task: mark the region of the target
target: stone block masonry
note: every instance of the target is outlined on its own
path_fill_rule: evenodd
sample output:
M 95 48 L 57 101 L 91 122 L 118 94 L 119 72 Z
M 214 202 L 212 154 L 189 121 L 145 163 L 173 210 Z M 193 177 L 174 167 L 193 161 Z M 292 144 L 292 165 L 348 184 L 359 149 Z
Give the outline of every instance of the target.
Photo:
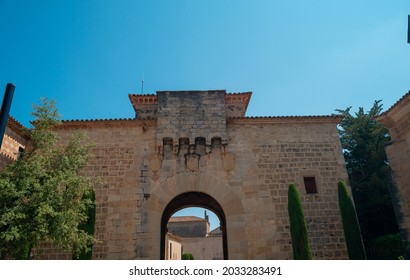
M 223 143 L 227 141 L 226 126 L 225 97 L 225 91 L 203 91 L 169 92 L 161 91 L 157 93 L 158 107 L 157 122 L 157 143 L 162 143 L 163 139 L 169 138 L 177 140 L 181 138 L 188 138 L 193 144 L 196 138 L 200 137 L 204 137 L 209 145 L 212 137 L 217 137 L 221 138 Z
M 410 91 L 384 113 L 377 117 L 377 121 L 383 124 L 390 132 L 391 140 L 385 148 L 386 152 L 393 175 L 394 183 L 391 190 L 392 199 L 401 235 L 405 245 L 406 251 L 406 259 L 410 259 L 410 171 Z
M 248 231 L 253 237 L 254 246 L 249 246 L 248 254 L 255 258 L 292 258 L 287 207 L 287 191 L 290 184 L 295 183 L 301 195 L 312 250 L 316 259 L 339 259 L 347 257 L 344 236 L 338 204 L 337 187 L 338 179 L 347 182 L 347 175 L 341 154 L 341 148 L 334 123 L 300 123 L 299 118 L 291 119 L 273 118 L 269 120 L 263 119 L 233 120 L 229 122 L 228 131 L 231 139 L 228 148 L 229 152 L 237 155 L 237 170 L 231 174 L 231 184 L 242 188 L 242 201 L 248 204 L 246 216 L 253 223 L 248 223 Z M 317 193 L 307 194 L 304 184 L 304 177 L 315 177 L 317 184 Z M 269 254 L 261 248 L 265 248 L 270 243 L 275 252 Z M 266 236 L 263 243 L 258 236 Z
M 23 152 L 29 142 L 27 135 L 25 135 L 23 127 L 18 121 L 11 117 L 9 117 L 6 128 L 5 133 L 2 144 L 0 148 L 0 171 L 7 165 L 16 160 L 21 152 Z
M 217 213 L 221 223 L 223 259 L 292 259 L 292 250 L 287 209 L 287 192 L 289 184 L 295 183 L 300 192 L 313 251 L 315 259 L 347 259 L 347 252 L 337 198 L 337 181 L 342 180 L 348 183 L 337 127 L 340 117 L 334 116 L 280 117 L 244 117 L 252 93 L 230 94 L 223 90 L 203 91 L 160 91 L 155 95 L 129 95 L 136 114 L 134 119 L 114 120 L 65 121 L 57 130 L 64 144 L 75 131 L 84 131 L 93 145 L 93 156 L 83 173 L 91 178 L 98 177 L 104 182 L 95 186 L 97 209 L 95 234 L 99 241 L 94 247 L 92 259 L 163 259 L 166 226 L 172 212 L 188 206 L 203 206 Z M 38 258 L 57 259 L 68 258 L 50 246 L 44 246 L 43 253 Z M 314 192 L 306 187 L 306 178 L 314 182 Z

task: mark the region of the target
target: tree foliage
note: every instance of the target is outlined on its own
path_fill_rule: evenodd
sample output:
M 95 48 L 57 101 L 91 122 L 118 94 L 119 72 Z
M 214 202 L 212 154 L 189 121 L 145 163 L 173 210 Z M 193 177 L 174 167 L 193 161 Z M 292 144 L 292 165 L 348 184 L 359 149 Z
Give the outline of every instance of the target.
M 190 253 L 185 253 L 183 254 L 181 259 L 184 260 L 194 260 L 194 258 L 192 254 Z
M 292 244 L 293 254 L 295 260 L 308 260 L 313 259 L 313 256 L 308 238 L 307 229 L 302 206 L 300 200 L 299 194 L 295 186 L 291 184 L 288 191 L 288 210 L 290 222 L 290 228 Z
M 95 193 L 92 189 L 91 191 L 84 194 L 82 199 L 90 199 L 92 203 L 91 205 L 88 205 L 86 210 L 87 214 L 87 220 L 84 222 L 79 224 L 79 229 L 80 229 L 92 236 L 94 236 L 95 222 L 96 214 L 95 197 Z M 73 255 L 73 259 L 82 260 L 91 260 L 92 258 L 92 248 L 93 244 L 92 243 L 88 245 L 89 246 L 78 253 L 74 251 Z
M 381 100 L 375 101 L 371 109 L 367 112 L 361 107 L 358 112 L 353 115 L 350 113 L 351 107 L 344 110 L 336 110 L 344 116 L 340 124 L 339 132 L 343 149 L 344 156 L 354 199 L 364 242 L 367 243 L 374 238 L 389 233 L 394 233 L 398 231 L 397 223 L 395 217 L 390 195 L 389 188 L 392 182 L 391 171 L 387 159 L 384 147 L 390 139 L 387 129 L 380 124 L 376 122 L 375 117 L 381 113 L 382 109 Z
M 370 242 L 369 251 L 371 259 L 382 260 L 395 260 L 404 259 L 406 252 L 403 241 L 399 233 L 395 234 L 388 234 L 374 239 Z
M 29 258 L 33 248 L 38 247 L 41 241 L 50 241 L 59 247 L 69 252 L 78 252 L 82 251 L 95 241 L 93 236 L 78 227 L 82 223 L 87 220 L 87 208 L 93 204 L 90 198 L 82 199 L 84 195 L 92 191 L 92 181 L 80 174 L 90 155 L 88 145 L 84 145 L 84 136 L 80 134 L 74 135 L 66 146 L 59 145 L 57 135 L 52 129 L 60 124 L 60 118 L 54 102 L 47 99 L 42 99 L 39 105 L 33 105 L 33 127 L 26 131 L 31 139 L 31 144 L 17 160 L 0 173 L 0 253 L 2 258 L 19 259 L 25 259 Z
M 362 260 L 366 259 L 366 256 L 361 234 L 359 225 L 355 209 L 349 193 L 343 182 L 339 180 L 338 185 L 338 192 L 339 206 L 341 214 L 343 225 L 344 232 L 348 251 L 349 259 L 358 260 Z

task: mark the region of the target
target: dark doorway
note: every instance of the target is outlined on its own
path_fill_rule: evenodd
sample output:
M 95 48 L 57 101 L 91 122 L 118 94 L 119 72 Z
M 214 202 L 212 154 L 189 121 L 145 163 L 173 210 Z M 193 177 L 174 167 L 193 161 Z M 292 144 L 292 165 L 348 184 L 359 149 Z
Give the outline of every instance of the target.
M 161 226 L 160 255 L 160 259 L 165 260 L 165 237 L 167 229 L 167 225 L 169 220 L 174 213 L 179 210 L 188 207 L 202 207 L 214 212 L 218 216 L 220 223 L 222 234 L 223 258 L 228 259 L 227 237 L 226 226 L 226 220 L 224 212 L 222 208 L 218 202 L 213 198 L 205 193 L 197 192 L 188 192 L 177 196 L 169 202 L 164 211 L 161 220 Z

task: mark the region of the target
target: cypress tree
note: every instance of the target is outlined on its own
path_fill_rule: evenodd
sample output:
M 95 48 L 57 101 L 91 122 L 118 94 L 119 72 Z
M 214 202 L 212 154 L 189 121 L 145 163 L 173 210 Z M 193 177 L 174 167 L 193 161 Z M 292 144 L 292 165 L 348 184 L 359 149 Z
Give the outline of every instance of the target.
M 362 260 L 366 259 L 365 251 L 362 239 L 359 225 L 355 209 L 349 193 L 346 188 L 343 182 L 339 180 L 338 185 L 338 189 L 339 205 L 342 218 L 344 232 L 348 251 L 349 259 L 358 260 Z
M 299 194 L 295 186 L 291 184 L 288 191 L 288 210 L 290 222 L 290 228 L 292 244 L 293 251 L 293 255 L 295 260 L 309 260 L 313 258 L 308 238 L 306 224 L 302 207 L 300 200 Z

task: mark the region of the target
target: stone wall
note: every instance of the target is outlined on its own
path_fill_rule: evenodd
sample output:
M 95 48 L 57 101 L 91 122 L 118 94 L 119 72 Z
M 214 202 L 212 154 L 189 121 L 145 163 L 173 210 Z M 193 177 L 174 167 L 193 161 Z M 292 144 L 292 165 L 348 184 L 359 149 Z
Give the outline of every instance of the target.
M 387 156 L 391 167 L 395 184 L 391 192 L 396 215 L 401 235 L 405 243 L 406 251 L 406 259 L 410 258 L 410 171 L 410 92 L 408 92 L 396 103 L 384 113 L 377 117 L 378 121 L 388 128 L 392 140 L 385 147 Z
M 194 220 L 180 220 L 175 221 L 172 217 L 168 223 L 168 232 L 169 232 L 180 237 L 205 237 L 209 232 L 209 224 L 207 220 L 194 217 L 191 218 L 197 218 Z M 191 217 L 187 217 L 185 218 L 189 218 Z
M 93 247 L 93 259 L 134 259 L 136 255 L 136 239 L 137 225 L 142 221 L 141 213 L 138 209 L 142 206 L 144 200 L 143 195 L 144 190 L 140 188 L 141 182 L 145 180 L 143 172 L 146 167 L 148 151 L 155 150 L 155 131 L 152 127 L 155 122 L 148 123 L 135 120 L 112 120 L 108 121 L 73 121 L 65 122 L 57 131 L 62 140 L 62 144 L 67 143 L 74 133 L 80 131 L 85 132 L 88 138 L 88 142 L 94 145 L 92 149 L 93 157 L 84 171 L 84 175 L 94 178 L 101 178 L 103 184 L 95 184 L 96 202 L 96 212 L 95 235 L 99 242 Z M 36 256 L 36 258 L 66 258 L 70 260 L 71 256 L 64 257 L 62 252 L 53 251 L 54 255 L 47 254 Z M 45 253 L 52 249 L 44 247 Z
M 224 254 L 228 259 L 292 259 L 292 254 L 287 207 L 287 193 L 289 184 L 295 183 L 300 192 L 308 226 L 308 231 L 315 259 L 347 259 L 347 253 L 337 199 L 337 180 L 348 182 L 336 125 L 340 118 L 335 116 L 314 117 L 226 118 L 228 94 L 218 91 L 201 92 L 158 93 L 158 119 L 146 118 L 125 120 L 67 121 L 57 130 L 65 143 L 74 131 L 85 131 L 94 145 L 93 150 L 94 156 L 83 173 L 91 178 L 100 177 L 104 183 L 95 186 L 97 208 L 96 235 L 100 242 L 94 246 L 93 259 L 160 259 L 164 238 L 162 225 L 170 216 L 164 216 L 176 199 L 187 194 L 193 194 L 190 201 L 181 200 L 174 210 L 181 206 L 209 206 L 209 210 L 217 210 L 221 223 Z M 315 177 L 317 184 L 317 193 L 306 194 L 303 177 Z M 240 100 L 228 100 L 239 109 L 231 111 L 239 115 L 247 105 L 247 95 L 239 95 Z M 61 255 L 50 255 L 46 258 L 61 258 Z M 197 194 L 198 200 L 192 199 Z
M 24 135 L 23 126 L 19 123 L 13 118 L 9 117 L 1 146 L 0 153 L 0 171 L 7 165 L 16 160 L 20 152 L 22 152 L 26 147 L 28 143 L 28 137 Z
M 213 137 L 220 137 L 224 143 L 227 139 L 226 130 L 225 91 L 208 91 L 202 92 L 198 91 L 176 92 L 161 92 L 157 92 L 158 109 L 157 143 L 162 143 L 163 139 L 178 140 L 182 138 L 186 138 L 193 143 L 200 137 L 204 137 L 209 145 Z
M 183 238 L 183 253 L 191 253 L 195 260 L 223 260 L 222 243 L 222 237 L 201 237 L 203 238 L 196 237 L 191 238 Z
M 346 250 L 342 225 L 338 206 L 337 185 L 338 180 L 348 181 L 335 122 L 321 122 L 320 119 L 273 118 L 271 119 L 254 119 L 234 120 L 228 123 L 228 131 L 230 139 L 227 151 L 235 155 L 235 169 L 228 174 L 229 184 L 232 188 L 236 189 L 245 209 L 245 217 L 244 221 L 245 233 L 249 241 L 248 257 L 252 259 L 283 259 L 292 258 L 287 205 L 287 194 L 289 184 L 295 183 L 300 193 L 308 229 L 309 236 L 315 259 L 333 259 L 346 258 Z M 315 194 L 306 194 L 304 186 L 303 177 L 316 177 L 318 192 Z
M 166 260 L 181 260 L 182 258 L 182 238 L 179 237 L 172 234 L 167 233 L 165 239 L 166 246 L 165 257 Z

